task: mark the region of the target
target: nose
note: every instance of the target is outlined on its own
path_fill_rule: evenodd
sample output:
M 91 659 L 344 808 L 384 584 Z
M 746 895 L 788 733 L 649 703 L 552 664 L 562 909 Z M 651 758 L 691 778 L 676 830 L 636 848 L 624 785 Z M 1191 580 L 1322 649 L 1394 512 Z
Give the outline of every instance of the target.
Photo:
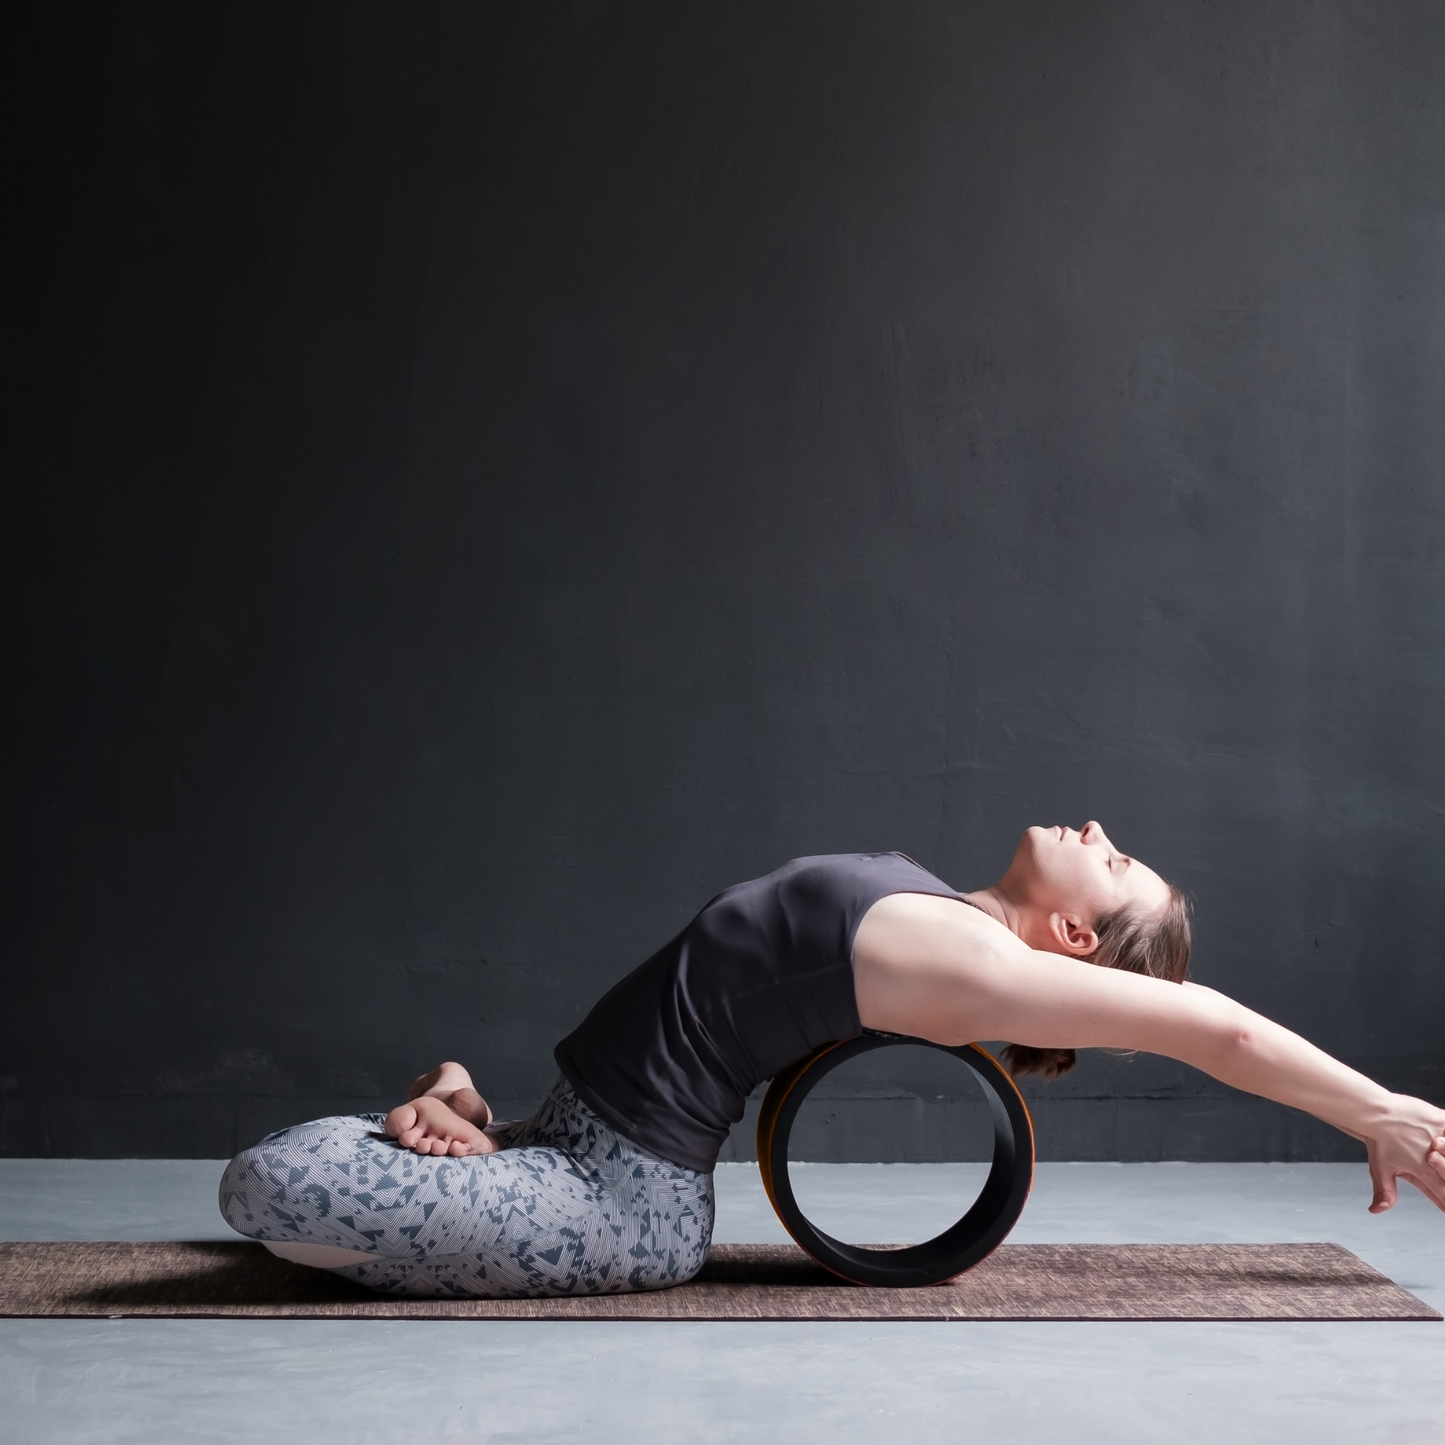
M 1097 843 L 1108 846 L 1108 840 L 1101 825 L 1095 820 L 1089 820 L 1080 831 L 1081 841 L 1087 843 Z

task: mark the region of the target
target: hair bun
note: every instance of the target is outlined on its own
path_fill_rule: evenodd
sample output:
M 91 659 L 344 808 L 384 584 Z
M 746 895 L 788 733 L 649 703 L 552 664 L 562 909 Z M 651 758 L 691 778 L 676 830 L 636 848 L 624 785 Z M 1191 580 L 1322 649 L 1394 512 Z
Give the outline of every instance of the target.
M 1077 1055 L 1074 1049 L 1037 1048 L 1007 1043 L 1002 1051 L 1004 1065 L 1012 1075 L 1036 1074 L 1046 1079 L 1055 1079 L 1066 1073 L 1075 1066 Z

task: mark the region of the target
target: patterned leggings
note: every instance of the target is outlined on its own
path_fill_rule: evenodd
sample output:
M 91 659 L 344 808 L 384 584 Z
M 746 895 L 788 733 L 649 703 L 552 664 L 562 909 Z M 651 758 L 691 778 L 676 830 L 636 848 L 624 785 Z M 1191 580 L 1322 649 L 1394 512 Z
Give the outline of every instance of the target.
M 702 1268 L 715 1216 L 711 1176 L 659 1159 L 613 1130 L 581 1103 L 565 1080 L 559 1080 L 533 1118 L 488 1129 L 503 1152 L 460 1158 L 416 1155 L 383 1134 L 380 1113 L 328 1118 L 282 1130 L 231 1160 L 220 1185 L 220 1210 L 233 1229 L 256 1240 L 338 1246 L 358 1252 L 356 1263 L 332 1271 L 382 1292 L 407 1295 L 507 1298 L 637 1291 L 681 1284 Z

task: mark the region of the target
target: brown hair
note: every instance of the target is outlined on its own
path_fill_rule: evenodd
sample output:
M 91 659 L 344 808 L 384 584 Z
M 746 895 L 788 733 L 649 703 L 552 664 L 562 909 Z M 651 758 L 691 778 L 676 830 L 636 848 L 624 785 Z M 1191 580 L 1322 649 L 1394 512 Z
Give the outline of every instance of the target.
M 1159 918 L 1151 923 L 1124 909 L 1103 915 L 1096 924 L 1098 944 L 1087 960 L 1097 966 L 1115 968 L 1181 984 L 1187 975 L 1191 949 L 1190 909 L 1186 896 L 1170 883 L 1168 904 Z M 1058 1078 L 1076 1064 L 1076 1051 L 1071 1048 L 1039 1048 L 1007 1043 L 1002 1052 L 1004 1064 L 1013 1075 L 1036 1073 L 1047 1079 Z

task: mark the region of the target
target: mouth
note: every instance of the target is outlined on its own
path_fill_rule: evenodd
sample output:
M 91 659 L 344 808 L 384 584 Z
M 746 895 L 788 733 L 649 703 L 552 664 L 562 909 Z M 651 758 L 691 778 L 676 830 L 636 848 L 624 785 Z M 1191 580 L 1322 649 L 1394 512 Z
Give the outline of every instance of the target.
M 1054 830 L 1059 841 L 1063 841 L 1069 831 L 1067 827 L 1057 824 Z

